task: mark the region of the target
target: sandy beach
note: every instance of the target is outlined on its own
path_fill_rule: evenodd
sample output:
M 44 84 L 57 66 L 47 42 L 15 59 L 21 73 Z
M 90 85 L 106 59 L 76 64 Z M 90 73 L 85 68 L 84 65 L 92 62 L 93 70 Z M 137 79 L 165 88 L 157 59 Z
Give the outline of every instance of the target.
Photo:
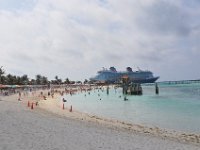
M 189 135 L 182 133 L 173 133 L 156 128 L 143 127 L 139 125 L 128 124 L 124 122 L 102 118 L 79 112 L 74 108 L 69 113 L 70 105 L 65 104 L 65 109 L 62 108 L 61 95 L 55 94 L 54 98 L 47 97 L 47 100 L 42 100 L 42 97 L 26 97 L 22 98 L 22 101 L 17 101 L 17 95 L 8 96 L 4 97 L 0 97 L 0 130 L 0 149 L 5 150 L 9 150 L 13 149 L 18 150 L 28 150 L 26 149 L 41 150 L 50 149 L 54 150 L 67 149 L 67 150 L 76 149 L 86 150 L 91 149 L 109 149 L 118 150 L 122 149 L 129 150 L 174 150 L 178 149 L 185 150 L 200 150 L 199 137 L 198 135 Z M 38 101 L 40 106 L 33 105 L 34 108 L 27 107 L 28 100 L 32 103 Z

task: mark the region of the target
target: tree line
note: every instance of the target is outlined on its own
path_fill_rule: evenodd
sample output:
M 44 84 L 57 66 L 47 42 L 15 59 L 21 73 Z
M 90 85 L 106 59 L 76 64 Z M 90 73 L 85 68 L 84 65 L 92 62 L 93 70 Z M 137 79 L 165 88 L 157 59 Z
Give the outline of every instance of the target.
M 67 77 L 63 82 L 61 78 L 58 78 L 58 76 L 55 76 L 55 80 L 53 80 L 49 81 L 48 78 L 39 74 L 35 76 L 35 79 L 30 79 L 27 74 L 20 76 L 13 75 L 11 74 L 7 74 L 7 76 L 3 68 L 3 67 L 0 67 L 0 84 L 13 85 L 39 85 L 56 84 L 72 84 L 76 82 L 74 81 L 70 81 Z M 80 82 L 82 81 L 77 81 Z

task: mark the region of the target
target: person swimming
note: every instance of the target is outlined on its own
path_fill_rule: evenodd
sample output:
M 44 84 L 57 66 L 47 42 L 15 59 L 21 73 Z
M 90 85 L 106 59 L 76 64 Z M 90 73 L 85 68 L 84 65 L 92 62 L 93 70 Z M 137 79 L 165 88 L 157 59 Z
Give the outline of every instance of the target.
M 127 99 L 125 95 L 124 100 L 125 101 L 129 100 Z
M 63 102 L 67 102 L 68 101 L 63 98 L 63 100 L 62 98 Z

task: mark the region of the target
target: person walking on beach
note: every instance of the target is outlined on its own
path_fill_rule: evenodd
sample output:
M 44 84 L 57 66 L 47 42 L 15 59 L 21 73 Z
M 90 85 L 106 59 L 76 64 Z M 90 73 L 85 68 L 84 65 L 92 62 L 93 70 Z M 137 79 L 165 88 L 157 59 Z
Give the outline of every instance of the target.
M 54 97 L 54 93 L 52 91 L 51 95 L 53 99 Z
M 21 101 L 21 92 L 19 90 L 19 96 L 18 101 Z

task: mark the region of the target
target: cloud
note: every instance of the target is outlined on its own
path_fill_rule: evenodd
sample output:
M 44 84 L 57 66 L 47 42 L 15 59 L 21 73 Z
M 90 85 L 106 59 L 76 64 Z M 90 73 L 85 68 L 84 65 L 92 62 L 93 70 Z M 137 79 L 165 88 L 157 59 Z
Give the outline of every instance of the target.
M 180 6 L 177 6 L 173 4 L 166 1 L 156 1 L 145 9 L 141 14 L 138 19 L 139 26 L 141 27 L 148 32 L 149 32 L 152 34 L 161 34 L 165 36 L 170 35 L 184 36 L 188 36 L 189 35 L 191 30 L 190 23 L 190 17 L 188 13 Z
M 71 79 L 83 79 L 88 78 L 93 75 L 96 71 L 102 67 L 116 66 L 118 70 L 123 69 L 127 66 L 138 66 L 141 68 L 152 70 L 155 74 L 160 75 L 162 80 L 167 80 L 191 78 L 198 78 L 200 71 L 196 71 L 199 61 L 199 42 L 200 23 L 197 18 L 200 16 L 200 12 L 197 7 L 200 3 L 194 0 L 190 2 L 181 0 L 174 1 L 170 0 L 143 0 L 139 1 L 133 0 L 71 0 L 72 1 L 58 0 L 32 0 L 29 4 L 27 0 L 22 0 L 18 3 L 12 3 L 10 0 L 6 2 L 0 1 L 1 6 L 0 9 L 0 22 L 1 26 L 0 31 L 0 62 L 9 73 L 25 73 L 32 77 L 39 73 L 52 78 L 57 75 L 63 78 L 69 77 Z M 177 68 L 183 68 L 183 66 L 187 66 L 190 71 L 182 69 L 177 73 Z M 189 75 L 185 72 L 194 72 L 198 72 L 194 75 Z M 167 75 L 171 71 L 171 76 Z

